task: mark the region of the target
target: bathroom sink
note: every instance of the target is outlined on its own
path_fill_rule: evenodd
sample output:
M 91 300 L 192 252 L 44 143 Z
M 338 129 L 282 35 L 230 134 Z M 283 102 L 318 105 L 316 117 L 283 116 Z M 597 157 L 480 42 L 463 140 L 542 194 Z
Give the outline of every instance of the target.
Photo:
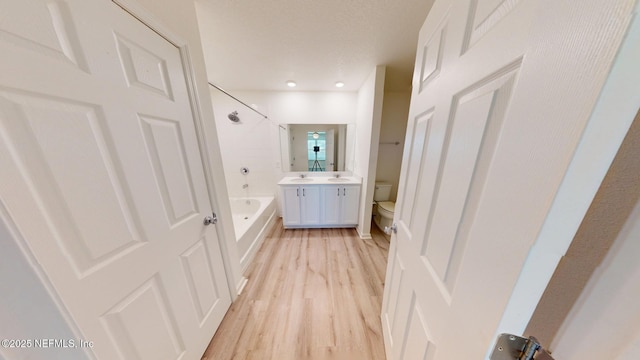
M 311 178 L 293 178 L 295 179 L 291 179 L 290 182 L 310 182 L 314 180 Z
M 347 178 L 328 178 L 327 181 L 332 182 L 348 182 L 352 181 L 351 179 Z

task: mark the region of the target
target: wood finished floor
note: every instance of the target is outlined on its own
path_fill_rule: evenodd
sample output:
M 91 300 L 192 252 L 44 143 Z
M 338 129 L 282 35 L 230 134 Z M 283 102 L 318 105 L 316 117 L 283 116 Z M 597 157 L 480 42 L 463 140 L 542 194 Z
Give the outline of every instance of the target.
M 247 272 L 248 282 L 243 292 L 232 305 L 204 354 L 202 360 L 259 359 L 298 360 L 303 359 L 332 360 L 385 359 L 380 317 L 389 242 L 377 228 L 372 229 L 372 240 L 361 240 L 354 229 L 283 229 L 280 220 L 267 237 Z

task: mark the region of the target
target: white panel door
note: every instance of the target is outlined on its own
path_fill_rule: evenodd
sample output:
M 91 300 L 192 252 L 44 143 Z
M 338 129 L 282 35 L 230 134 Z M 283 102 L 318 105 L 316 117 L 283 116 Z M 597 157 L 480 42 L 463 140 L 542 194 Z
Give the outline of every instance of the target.
M 336 171 L 335 156 L 335 133 L 334 129 L 326 130 L 326 152 L 325 171 Z
M 179 49 L 111 2 L 100 0 L 1 0 L 0 11 L 0 139 L 0 200 L 24 241 L 46 273 L 84 339 L 94 342 L 93 354 L 99 359 L 199 359 L 229 306 L 230 299 L 215 227 L 203 225 L 203 218 L 211 213 L 185 75 L 185 64 Z
M 392 237 L 382 311 L 383 329 L 388 359 L 466 360 L 485 359 L 492 345 L 528 254 L 538 235 L 576 148 L 630 19 L 634 1 L 618 0 L 613 1 L 461 0 L 437 0 L 420 32 L 411 104 L 396 213 L 397 235 Z M 519 314 L 506 320 L 524 330 L 530 316 Z M 556 263 L 546 263 L 539 267 L 547 272 Z

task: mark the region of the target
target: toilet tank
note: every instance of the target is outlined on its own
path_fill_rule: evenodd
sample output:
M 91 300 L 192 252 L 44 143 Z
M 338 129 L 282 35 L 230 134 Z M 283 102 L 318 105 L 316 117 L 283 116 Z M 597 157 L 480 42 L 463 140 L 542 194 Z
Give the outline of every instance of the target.
M 380 182 L 376 182 L 375 184 L 374 197 L 374 201 L 387 201 L 390 199 L 391 189 L 392 185 L 390 183 Z

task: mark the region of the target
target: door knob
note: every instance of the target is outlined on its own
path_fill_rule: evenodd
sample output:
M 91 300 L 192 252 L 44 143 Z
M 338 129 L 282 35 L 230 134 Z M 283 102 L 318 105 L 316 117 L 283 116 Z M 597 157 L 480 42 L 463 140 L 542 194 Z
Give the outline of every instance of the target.
M 395 235 L 397 232 L 397 225 L 394 223 L 393 225 L 389 227 L 390 226 L 385 226 L 384 231 L 386 234 L 391 235 L 392 231 Z
M 218 219 L 217 220 L 217 215 L 214 213 L 212 213 L 212 216 L 206 216 L 204 219 L 203 223 L 207 226 L 207 225 L 216 224 Z

